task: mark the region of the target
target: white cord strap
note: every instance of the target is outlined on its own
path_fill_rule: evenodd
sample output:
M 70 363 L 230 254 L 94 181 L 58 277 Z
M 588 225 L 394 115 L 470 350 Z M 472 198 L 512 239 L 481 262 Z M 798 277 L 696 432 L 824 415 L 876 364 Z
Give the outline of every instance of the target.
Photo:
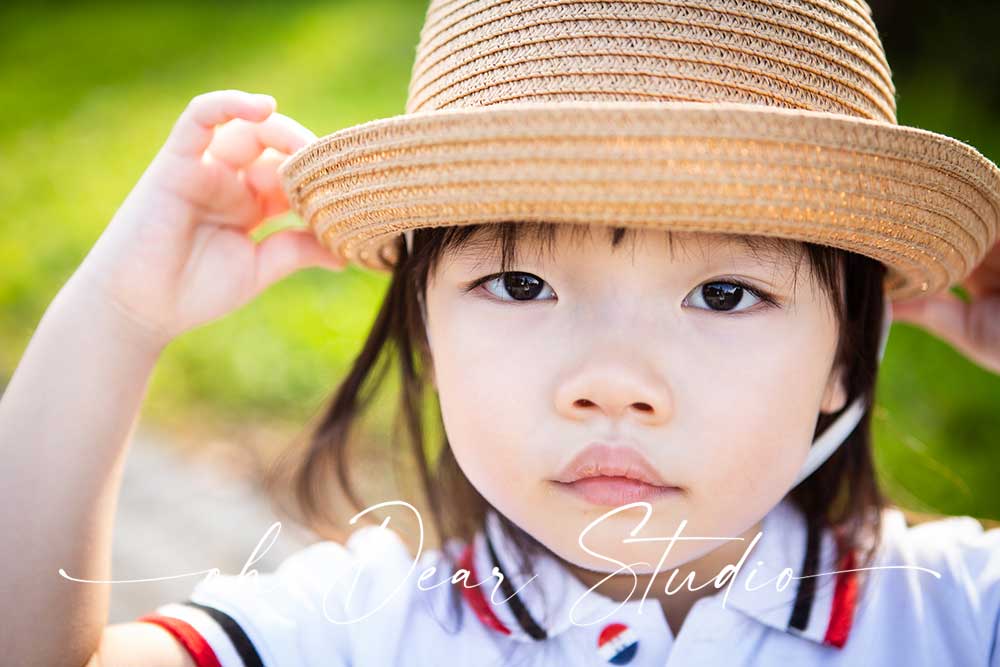
M 855 429 L 865 412 L 865 407 L 861 396 L 852 402 L 848 408 L 815 439 L 804 463 L 792 485 L 792 489 L 818 468 L 821 464 L 827 460 Z M 886 347 L 889 332 L 893 318 L 891 301 L 886 297 L 880 335 L 878 362 L 882 361 Z

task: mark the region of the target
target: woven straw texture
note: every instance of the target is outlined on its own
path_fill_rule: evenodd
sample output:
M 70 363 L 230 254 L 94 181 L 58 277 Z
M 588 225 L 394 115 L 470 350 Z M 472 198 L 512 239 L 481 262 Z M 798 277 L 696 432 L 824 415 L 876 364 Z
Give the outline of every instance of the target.
M 331 251 L 373 269 L 390 269 L 399 253 L 400 232 L 411 228 L 514 220 L 586 223 L 777 236 L 831 245 L 874 257 L 888 265 L 887 290 L 893 300 L 939 290 L 965 277 L 1000 235 L 1000 170 L 971 146 L 943 135 L 898 125 L 890 70 L 867 6 L 859 0 L 748 0 L 603 2 L 539 0 L 432 0 L 420 37 L 404 114 L 363 124 L 322 137 L 289 157 L 278 170 L 291 205 Z

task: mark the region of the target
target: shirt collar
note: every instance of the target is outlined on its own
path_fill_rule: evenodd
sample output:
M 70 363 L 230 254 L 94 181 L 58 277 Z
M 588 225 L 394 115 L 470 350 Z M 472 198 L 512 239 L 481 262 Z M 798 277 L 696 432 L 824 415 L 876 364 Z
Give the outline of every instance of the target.
M 762 520 L 762 536 L 747 556 L 731 585 L 723 585 L 711 598 L 770 627 L 813 642 L 842 647 L 849 633 L 857 591 L 856 573 L 824 574 L 855 567 L 852 554 L 838 562 L 834 533 L 811 531 L 803 514 L 786 495 Z M 473 571 L 469 586 L 485 581 L 477 588 L 463 588 L 463 595 L 481 621 L 513 639 L 528 642 L 555 636 L 572 627 L 571 618 L 579 624 L 629 606 L 657 606 L 654 599 L 641 600 L 641 588 L 624 605 L 579 582 L 559 561 L 549 554 L 541 555 L 534 564 L 536 577 L 531 579 L 517 569 L 513 543 L 508 539 L 494 510 L 487 512 L 485 530 L 478 533 L 463 556 L 464 567 Z M 781 579 L 787 584 L 783 588 L 776 583 L 786 567 L 795 578 L 810 570 L 820 575 L 814 577 Z M 510 583 L 506 593 L 492 574 L 495 561 Z M 715 573 L 698 575 L 696 585 Z

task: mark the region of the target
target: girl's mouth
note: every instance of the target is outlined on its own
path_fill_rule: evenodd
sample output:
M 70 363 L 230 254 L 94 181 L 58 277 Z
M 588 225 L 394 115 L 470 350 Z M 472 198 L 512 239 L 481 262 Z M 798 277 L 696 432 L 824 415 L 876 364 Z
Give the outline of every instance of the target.
M 681 493 L 680 487 L 654 485 L 626 477 L 600 475 L 582 478 L 570 483 L 554 482 L 557 487 L 592 504 L 615 507 L 638 501 L 646 501 L 675 496 Z
M 628 444 L 615 445 L 595 441 L 576 454 L 561 470 L 552 481 L 557 487 L 573 494 L 592 504 L 615 507 L 635 502 L 676 495 L 682 492 L 681 488 L 664 480 L 657 469 L 641 450 Z

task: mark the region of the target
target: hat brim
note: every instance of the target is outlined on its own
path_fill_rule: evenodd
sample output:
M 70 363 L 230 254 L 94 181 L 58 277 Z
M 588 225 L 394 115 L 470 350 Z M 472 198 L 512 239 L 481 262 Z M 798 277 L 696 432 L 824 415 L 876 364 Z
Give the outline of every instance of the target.
M 290 204 L 332 253 L 371 269 L 389 270 L 397 258 L 399 234 L 408 229 L 505 221 L 571 222 L 685 231 L 775 236 L 837 247 L 878 259 L 888 267 L 886 287 L 890 299 L 903 299 L 940 290 L 964 278 L 984 256 L 1000 234 L 1000 169 L 974 148 L 953 138 L 922 129 L 828 113 L 738 103 L 573 101 L 546 103 L 519 103 L 412 113 L 376 120 L 331 133 L 301 148 L 282 163 L 278 173 Z

